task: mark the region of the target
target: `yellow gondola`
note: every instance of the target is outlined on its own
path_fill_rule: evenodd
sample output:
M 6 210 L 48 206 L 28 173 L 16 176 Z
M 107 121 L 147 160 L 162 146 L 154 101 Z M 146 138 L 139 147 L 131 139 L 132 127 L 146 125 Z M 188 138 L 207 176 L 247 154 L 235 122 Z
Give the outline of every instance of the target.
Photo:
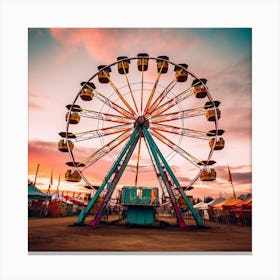
M 78 124 L 80 120 L 80 115 L 76 112 L 72 112 L 70 113 L 69 122 L 71 124 Z M 69 112 L 67 112 L 65 116 L 65 119 L 67 122 L 68 118 Z
M 216 119 L 215 111 L 214 109 L 210 109 L 206 111 L 206 117 L 208 121 L 215 121 Z M 220 119 L 221 113 L 221 112 L 217 107 L 216 111 L 217 109 L 217 115 L 218 119 Z
M 223 138 L 221 136 L 216 142 L 214 149 L 215 150 L 222 150 L 224 148 L 225 142 Z M 211 148 L 212 148 L 214 144 L 215 138 L 211 138 L 209 142 L 210 149 Z
M 205 79 L 194 79 L 192 83 L 192 86 L 194 86 L 193 92 L 195 97 L 198 98 L 205 98 L 207 94 L 207 92 L 206 85 L 205 87 L 202 83 L 206 84 L 207 80 Z
M 167 73 L 168 69 L 168 62 L 166 61 L 160 60 L 162 59 L 169 60 L 169 57 L 167 56 L 158 56 L 157 59 L 157 72 L 160 73 Z
M 120 62 L 118 62 L 118 72 L 121 74 L 128 74 L 129 72 L 129 67 L 130 59 L 127 59 L 129 58 L 125 56 L 121 56 L 116 59 Z
M 106 65 L 99 65 L 98 68 L 98 70 L 100 70 L 104 68 L 104 70 L 100 71 L 98 74 L 98 79 L 100 83 L 109 83 L 110 79 L 110 75 L 109 73 L 111 72 L 111 68 L 110 67 L 106 67 Z
M 148 69 L 148 59 L 149 55 L 146 53 L 140 53 L 137 55 L 138 59 L 137 62 L 138 70 L 141 71 L 147 71 Z
M 200 180 L 203 181 L 212 181 L 216 180 L 216 172 L 214 168 L 212 168 L 209 170 L 206 168 L 205 168 L 200 175 Z
M 178 64 L 181 65 L 179 66 L 176 65 L 174 69 L 175 73 L 176 80 L 179 82 L 183 82 L 187 81 L 188 77 L 188 73 L 185 69 L 181 68 L 184 67 L 184 68 L 188 68 L 188 65 L 186 64 Z M 181 67 L 180 66 L 183 66 Z
M 93 89 L 95 89 L 96 88 L 94 84 L 89 82 L 89 83 L 86 84 L 86 82 L 82 82 L 81 84 L 82 88 L 85 84 L 85 87 L 81 90 L 80 95 L 81 99 L 85 101 L 90 101 L 92 100 L 94 96 Z
M 70 151 L 68 149 L 67 142 L 63 139 L 61 139 L 58 143 L 58 150 L 62 152 L 66 152 Z M 75 145 L 71 142 L 73 141 L 68 140 L 68 143 L 70 150 L 73 150 L 74 146 Z
M 67 170 L 65 173 L 65 180 L 69 182 L 79 182 L 81 181 L 81 177 L 79 173 L 77 172 L 79 171 L 73 170 L 75 171 L 71 170 Z

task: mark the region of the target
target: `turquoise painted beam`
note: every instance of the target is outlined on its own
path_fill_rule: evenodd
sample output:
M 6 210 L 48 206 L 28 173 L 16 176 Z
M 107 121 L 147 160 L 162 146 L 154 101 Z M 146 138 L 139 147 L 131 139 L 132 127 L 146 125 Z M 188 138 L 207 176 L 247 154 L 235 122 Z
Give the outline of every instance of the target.
M 139 138 L 139 133 L 134 137 L 132 142 L 128 148 L 123 161 L 120 161 L 120 169 L 115 172 L 115 175 L 112 181 L 98 210 L 93 220 L 89 222 L 89 226 L 94 227 L 98 225 L 103 212 L 111 197 L 126 167 L 138 142 Z
M 201 226 L 203 224 L 201 216 L 199 215 L 186 195 L 181 187 L 179 182 L 173 172 L 169 165 L 162 154 L 151 136 L 150 134 L 150 140 L 152 144 L 155 148 L 157 153 L 162 161 L 168 173 L 178 189 L 180 193 L 181 194 L 190 210 L 196 221 L 197 225 Z M 149 134 L 148 130 L 147 133 Z
M 188 227 L 185 223 L 179 208 L 177 204 L 176 199 L 167 178 L 166 174 L 165 174 L 159 159 L 158 156 L 158 151 L 156 151 L 160 149 L 156 149 L 157 145 L 156 145 L 147 129 L 143 126 L 143 131 L 144 135 L 147 140 L 149 146 L 158 169 L 171 199 L 171 202 L 173 206 L 178 222 L 179 227 L 182 229 L 186 229 Z
M 130 138 L 119 156 L 107 174 L 102 184 L 89 203 L 85 209 L 81 211 L 78 217 L 78 223 L 77 221 L 78 226 L 83 224 L 86 217 L 90 211 L 98 197 L 100 195 L 104 188 L 107 184 L 112 176 L 116 171 L 122 159 L 133 142 L 139 133 L 139 126 L 136 126 L 136 127 Z

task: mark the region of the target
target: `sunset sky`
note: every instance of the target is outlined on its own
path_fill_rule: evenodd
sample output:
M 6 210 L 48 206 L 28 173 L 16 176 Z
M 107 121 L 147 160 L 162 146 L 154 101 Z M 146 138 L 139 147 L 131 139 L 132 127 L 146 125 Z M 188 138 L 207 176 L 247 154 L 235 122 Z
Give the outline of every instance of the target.
M 57 151 L 57 143 L 60 139 L 58 133 L 65 130 L 66 126 L 65 117 L 66 110 L 65 106 L 73 102 L 80 88 L 80 82 L 86 81 L 97 72 L 97 65 L 113 63 L 118 56 L 136 57 L 138 53 L 147 53 L 152 57 L 167 55 L 172 62 L 189 64 L 189 70 L 201 78 L 206 78 L 210 93 L 214 99 L 221 102 L 220 108 L 222 112 L 218 127 L 224 130 L 225 148 L 220 151 L 215 151 L 212 159 L 216 161 L 217 180 L 213 182 L 203 182 L 199 180 L 194 184 L 194 188 L 189 194 L 202 197 L 207 196 L 232 195 L 231 185 L 227 180 L 227 165 L 230 166 L 235 189 L 238 194 L 251 192 L 251 108 L 251 92 L 252 36 L 250 28 L 187 28 L 161 29 L 145 28 L 135 29 L 131 28 L 99 29 L 61 29 L 29 28 L 28 33 L 28 60 L 29 124 L 28 133 L 29 137 L 28 156 L 28 178 L 34 180 L 37 164 L 40 164 L 37 182 L 37 186 L 42 189 L 47 189 L 52 169 L 54 176 L 53 190 L 55 189 L 59 175 L 61 176 L 60 190 L 84 190 L 83 183 L 68 183 L 64 181 L 64 173 L 68 167 L 64 164 L 69 160 L 69 154 Z M 194 175 L 193 170 L 183 158 L 176 154 L 169 162 L 172 168 L 182 185 L 187 184 Z M 88 171 L 87 176 L 93 184 L 101 184 L 103 178 L 112 164 L 112 158 L 106 155 Z M 191 147 L 190 153 L 196 155 L 209 153 L 208 142 L 200 143 L 184 137 L 181 144 L 187 146 L 189 140 Z M 157 186 L 158 183 L 153 173 L 149 172 L 140 173 L 139 184 L 143 186 Z M 100 148 L 100 144 L 96 140 L 91 147 L 83 144 L 78 148 L 77 143 L 77 153 L 85 157 L 95 150 Z M 134 172 L 125 172 L 119 185 L 134 185 Z M 96 129 L 96 123 L 89 124 L 84 122 L 84 130 Z M 193 121 L 193 128 L 199 130 L 200 121 Z M 112 153 L 115 158 L 118 154 L 118 149 Z M 78 100 L 77 104 L 90 106 Z M 169 153 L 168 149 L 162 147 L 164 153 Z M 153 80 L 152 74 L 146 78 Z M 97 112 L 102 108 L 94 108 Z M 112 74 L 117 83 L 117 77 Z M 173 68 L 168 71 L 173 72 Z

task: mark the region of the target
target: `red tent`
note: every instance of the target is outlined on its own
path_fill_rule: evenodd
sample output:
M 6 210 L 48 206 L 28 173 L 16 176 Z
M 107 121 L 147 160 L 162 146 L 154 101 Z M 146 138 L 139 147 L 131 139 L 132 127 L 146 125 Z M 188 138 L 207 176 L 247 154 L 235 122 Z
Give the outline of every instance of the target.
M 242 206 L 243 208 L 243 210 L 252 210 L 252 198 L 247 198 L 249 199 L 244 200 L 244 202 Z
M 248 198 L 243 200 L 242 200 L 239 202 L 228 205 L 223 205 L 223 210 L 251 210 L 252 208 L 252 198 Z
M 227 206 L 225 205 L 223 206 L 223 210 L 230 210 L 231 213 L 235 215 L 236 218 L 241 218 L 243 217 L 251 219 L 252 215 L 252 198 L 249 198 L 245 199 L 236 204 Z
M 66 195 L 67 196 L 63 196 L 66 200 L 71 202 L 75 205 L 78 205 L 83 206 L 84 204 L 84 202 L 83 201 L 76 198 L 74 198 L 70 196 Z

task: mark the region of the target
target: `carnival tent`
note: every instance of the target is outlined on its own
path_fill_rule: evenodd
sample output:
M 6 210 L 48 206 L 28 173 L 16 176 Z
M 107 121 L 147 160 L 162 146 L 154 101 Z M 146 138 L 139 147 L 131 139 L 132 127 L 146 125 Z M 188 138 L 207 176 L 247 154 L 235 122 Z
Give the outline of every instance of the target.
M 200 210 L 207 210 L 208 209 L 208 205 L 213 201 L 211 201 L 207 203 L 206 203 L 202 201 L 203 202 L 196 203 L 198 204 L 193 205 L 194 208 Z
M 70 204 L 74 204 L 70 201 L 68 201 L 62 196 L 61 196 L 56 192 L 52 194 L 52 201 L 57 201 Z
M 220 197 L 218 198 L 217 198 L 212 201 L 208 204 L 208 208 L 213 209 L 214 209 L 214 207 L 222 204 L 226 199 L 221 197 Z
M 70 216 L 73 214 L 73 204 L 71 201 L 67 201 L 64 197 L 59 195 L 58 192 L 56 192 L 52 194 L 52 199 L 49 205 L 48 210 L 48 215 L 53 217 Z
M 241 200 L 233 197 L 231 197 L 227 199 L 218 204 L 213 205 L 209 205 L 210 208 L 214 210 L 223 210 L 223 207 L 231 207 L 236 204 L 240 202 L 241 202 Z
M 226 204 L 221 207 L 225 210 L 251 210 L 252 206 L 252 198 L 249 198 L 242 200 L 234 204 Z
M 247 210 L 252 210 L 252 198 L 247 198 L 249 199 L 244 200 L 244 202 L 242 206 L 242 209 Z
M 84 204 L 84 202 L 83 201 L 76 198 L 74 198 L 70 196 L 67 195 L 63 197 L 66 201 L 67 203 L 71 202 L 72 204 L 77 205 L 83 206 Z
M 51 198 L 51 196 L 46 194 L 41 191 L 32 183 L 28 183 L 28 215 L 29 217 L 40 216 L 45 215 L 46 208 Z
M 213 201 L 211 201 L 207 203 L 206 203 L 202 201 L 203 202 L 200 202 L 194 205 L 193 207 L 201 213 L 203 219 L 208 220 L 209 220 L 209 214 L 207 210 L 208 210 L 208 205 Z
M 44 193 L 37 188 L 34 184 L 30 183 L 28 185 L 28 199 L 51 199 L 51 196 Z

